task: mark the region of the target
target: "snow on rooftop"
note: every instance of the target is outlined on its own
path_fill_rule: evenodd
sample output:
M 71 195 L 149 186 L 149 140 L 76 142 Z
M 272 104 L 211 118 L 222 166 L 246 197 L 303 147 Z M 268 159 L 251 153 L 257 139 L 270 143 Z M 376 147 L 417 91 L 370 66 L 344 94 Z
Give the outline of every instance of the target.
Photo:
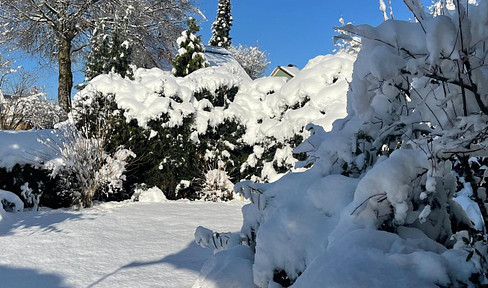
M 224 67 L 232 73 L 242 77 L 243 80 L 247 81 L 251 81 L 251 79 L 244 70 L 241 66 L 234 58 L 230 52 L 226 48 L 212 46 L 208 45 L 210 46 L 205 46 L 205 59 L 209 62 L 210 66 Z
M 300 71 L 300 70 L 297 66 L 291 65 L 287 65 L 289 66 L 280 66 L 282 70 L 283 70 L 287 73 L 293 76 L 293 77 L 297 75 Z
M 270 75 L 271 76 L 276 76 L 276 74 L 280 71 L 284 72 L 286 74 L 291 78 L 295 77 L 300 71 L 300 69 L 296 66 L 292 64 L 287 65 L 289 66 L 278 66 L 274 69 Z

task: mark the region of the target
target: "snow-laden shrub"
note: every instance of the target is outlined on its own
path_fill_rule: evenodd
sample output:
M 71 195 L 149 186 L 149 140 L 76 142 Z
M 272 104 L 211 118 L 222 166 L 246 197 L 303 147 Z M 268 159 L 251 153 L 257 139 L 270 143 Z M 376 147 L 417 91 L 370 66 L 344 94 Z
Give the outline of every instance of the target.
M 24 209 L 24 204 L 20 198 L 15 194 L 11 192 L 3 190 L 0 190 L 0 206 L 2 207 L 0 213 L 5 211 L 10 212 L 22 212 Z
M 199 197 L 205 200 L 214 201 L 229 200 L 233 198 L 233 187 L 234 185 L 231 181 L 230 177 L 227 172 L 224 161 L 218 159 L 216 165 L 209 164 L 205 171 L 204 178 L 204 183 Z
M 419 22 L 388 20 L 377 27 L 345 25 L 339 29 L 361 37 L 362 48 L 354 65 L 354 76 L 348 92 L 348 116 L 335 122 L 330 132 L 317 125 L 308 125 L 311 135 L 294 152 L 307 152 L 308 158 L 303 164 L 314 165 L 306 172 L 287 174 L 274 183 L 240 182 L 234 189 L 253 202 L 243 208 L 244 222 L 240 232 L 240 245 L 255 252 L 246 269 L 253 269 L 253 283 L 259 287 L 475 287 L 487 283 L 486 205 L 486 190 L 478 188 L 481 178 L 472 167 L 473 157 L 487 156 L 488 90 L 486 75 L 487 14 L 488 0 L 474 5 L 454 2 L 435 17 L 425 12 L 419 1 L 405 1 Z M 231 267 L 235 263 L 242 263 L 240 258 L 218 257 L 221 251 L 209 260 L 212 266 L 204 271 L 195 287 L 216 287 L 204 284 L 205 276 L 212 277 L 212 283 L 221 283 L 215 272 Z M 462 185 L 457 186 L 455 174 Z
M 33 189 L 29 187 L 29 183 L 27 182 L 20 187 L 21 189 L 21 194 L 24 200 L 30 205 L 32 205 L 32 209 L 35 211 L 39 209 L 40 200 L 42 195 L 42 192 L 35 194 Z
M 7 101 L 3 102 L 0 102 L 0 129 L 7 130 L 24 129 L 52 129 L 57 124 L 67 119 L 66 114 L 59 105 L 46 99 L 45 95 L 42 93 L 37 93 L 32 95 L 23 97 L 15 96 Z
M 97 127 L 101 129 L 99 134 L 90 136 L 86 130 L 79 130 L 72 125 L 67 124 L 53 131 L 54 136 L 49 138 L 41 138 L 40 141 L 55 153 L 56 157 L 45 163 L 45 167 L 52 171 L 51 176 L 61 178 L 60 183 L 64 184 L 64 189 L 62 193 L 68 195 L 72 200 L 74 204 L 84 207 L 92 207 L 93 201 L 107 195 L 116 193 L 123 188 L 122 184 L 125 178 L 126 165 L 130 158 L 136 156 L 133 152 L 120 146 L 113 155 L 107 153 L 104 149 L 108 140 L 104 136 L 104 127 Z
M 23 163 L 22 165 L 18 164 L 8 169 L 4 168 L 0 168 L 0 189 L 11 191 L 17 195 L 24 203 L 25 208 L 36 210 L 42 205 L 54 208 L 64 207 L 69 204 L 65 198 L 57 196 L 61 190 L 57 182 L 59 179 L 55 178 L 51 178 L 49 170 L 43 169 L 41 164 L 27 164 Z M 32 138 L 37 139 L 37 134 L 33 133 Z M 39 153 L 39 151 L 35 151 L 34 153 Z
M 212 191 L 203 186 L 216 186 L 205 180 L 211 176 L 207 172 L 218 168 L 219 161 L 223 162 L 218 173 L 220 179 L 226 179 L 225 184 L 219 185 L 223 190 L 215 191 L 221 198 L 212 196 L 208 199 L 222 200 L 230 197 L 227 180 L 235 183 L 242 179 L 253 179 L 264 182 L 277 179 L 292 170 L 296 161 L 304 158 L 293 154 L 293 148 L 310 133 L 304 129 L 305 125 L 312 122 L 326 126 L 330 129 L 333 119 L 344 116 L 346 104 L 344 94 L 347 89 L 347 80 L 351 75 L 354 57 L 345 53 L 334 55 L 320 56 L 311 60 L 297 76 L 288 82 L 281 78 L 263 78 L 249 82 L 227 66 L 202 68 L 184 77 L 174 77 L 171 73 L 155 69 L 136 69 L 132 80 L 112 74 L 95 77 L 74 99 L 74 106 L 86 107 L 89 117 L 79 117 L 76 107 L 73 113 L 75 121 L 93 121 L 99 114 L 108 116 L 110 125 L 108 152 L 122 145 L 132 150 L 137 156 L 127 169 L 127 191 L 132 190 L 134 185 L 143 182 L 151 187 L 156 186 L 163 191 L 168 199 L 185 198 L 194 199 L 207 196 L 201 191 Z

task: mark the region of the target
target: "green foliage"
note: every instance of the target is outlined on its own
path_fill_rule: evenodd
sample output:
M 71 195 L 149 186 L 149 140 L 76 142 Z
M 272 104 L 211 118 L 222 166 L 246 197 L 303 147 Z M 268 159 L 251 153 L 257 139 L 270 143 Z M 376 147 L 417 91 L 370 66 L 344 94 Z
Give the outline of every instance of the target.
M 102 21 L 94 31 L 91 42 L 90 51 L 86 59 L 85 80 L 88 81 L 99 75 L 113 72 L 125 77 L 132 79 L 133 75 L 132 69 L 130 65 L 132 58 L 132 48 L 127 36 L 127 28 L 122 24 L 113 30 L 108 29 Z
M 216 19 L 212 25 L 212 36 L 209 42 L 209 45 L 214 46 L 226 48 L 230 48 L 232 39 L 229 35 L 232 24 L 231 5 L 230 0 L 219 0 L 218 8 L 217 13 Z
M 254 167 L 246 166 L 241 173 L 241 179 L 249 179 L 253 176 L 261 177 L 263 168 L 265 163 L 272 163 L 274 170 L 278 173 L 285 173 L 290 172 L 293 167 L 283 161 L 279 161 L 274 157 L 279 149 L 282 149 L 288 146 L 293 148 L 298 146 L 303 140 L 302 136 L 297 134 L 291 138 L 281 142 L 276 139 L 272 137 L 268 137 L 264 142 L 259 144 L 263 147 L 264 151 Z M 294 158 L 300 161 L 304 161 L 307 157 L 306 153 L 299 153 L 297 154 L 293 154 Z M 246 155 L 250 155 L 253 151 L 251 146 L 250 148 L 250 153 L 246 153 Z M 265 177 L 264 181 L 269 181 Z
M 194 115 L 186 115 L 180 125 L 170 126 L 169 114 L 163 114 L 149 121 L 146 128 L 140 127 L 136 120 L 127 121 L 122 110 L 117 107 L 114 95 L 99 93 L 88 98 L 79 100 L 73 113 L 78 126 L 90 127 L 90 131 L 96 134 L 101 122 L 108 140 L 105 147 L 106 153 L 114 153 L 121 145 L 135 153 L 136 157 L 127 167 L 124 194 L 109 195 L 111 200 L 120 200 L 129 198 L 136 185 L 144 183 L 150 187 L 156 186 L 163 191 L 168 199 L 176 199 L 183 198 L 192 199 L 206 198 L 214 187 L 208 187 L 208 171 L 223 171 L 224 177 L 234 182 L 254 176 L 260 177 L 264 163 L 271 163 L 278 173 L 287 173 L 292 167 L 282 159 L 275 159 L 276 152 L 280 149 L 295 147 L 304 140 L 298 134 L 282 143 L 271 138 L 261 144 L 265 149 L 256 166 L 242 169 L 252 152 L 254 147 L 243 142 L 242 138 L 246 131 L 246 127 L 240 123 L 238 119 L 227 119 L 214 127 L 209 127 L 205 133 L 198 135 L 198 141 L 195 141 Z M 214 107 L 227 107 L 233 101 L 239 87 L 227 87 L 223 86 L 214 91 L 203 90 L 193 95 L 196 100 L 208 99 Z M 220 200 L 231 199 L 232 191 L 222 192 L 218 196 Z M 300 160 L 304 160 L 306 155 L 293 155 Z M 170 97 L 179 104 L 182 100 L 177 97 Z M 160 97 L 166 97 L 162 91 Z M 215 199 L 214 195 L 208 199 Z M 227 185 L 224 189 L 229 190 Z
M 219 160 L 224 161 L 227 173 L 233 181 L 243 179 L 240 170 L 241 165 L 246 161 L 249 154 L 252 153 L 252 147 L 249 145 L 244 143 L 241 139 L 245 132 L 245 126 L 241 125 L 236 119 L 226 119 L 224 122 L 215 127 L 210 128 L 206 134 L 200 136 L 200 143 L 198 147 L 199 154 L 203 155 L 207 154 L 207 151 L 216 156 L 213 157 L 207 157 L 207 161 L 212 167 L 216 167 Z
M 150 186 L 158 186 L 165 194 L 168 199 L 176 199 L 181 198 L 196 199 L 196 192 L 199 188 L 199 182 L 194 180 L 201 178 L 202 168 L 202 157 L 198 152 L 195 144 L 190 140 L 192 117 L 184 118 L 183 125 L 174 127 L 167 127 L 163 125 L 165 116 L 164 114 L 159 120 L 151 120 L 148 124 L 149 128 L 158 133 L 147 142 L 148 154 L 144 161 L 148 164 L 149 169 L 143 172 L 143 176 L 146 184 Z M 189 181 L 189 186 L 176 189 L 182 181 Z
M 209 100 L 213 105 L 215 107 L 222 107 L 227 108 L 234 99 L 238 91 L 238 87 L 234 86 L 230 88 L 226 87 L 220 87 L 213 93 L 205 89 L 195 93 L 194 96 L 198 101 L 205 99 Z
M 112 33 L 112 42 L 110 54 L 110 70 L 120 75 L 125 78 L 133 79 L 133 72 L 130 66 L 132 57 L 132 47 L 127 39 L 126 30 L 120 28 L 116 30 Z
M 187 22 L 188 30 L 182 32 L 182 36 L 177 39 L 178 46 L 179 48 L 178 53 L 173 60 L 173 74 L 178 77 L 183 77 L 201 68 L 204 68 L 209 66 L 208 62 L 206 62 L 204 52 L 204 47 L 201 43 L 201 36 L 196 36 L 200 29 L 196 22 L 195 18 L 190 18 Z
M 22 191 L 21 186 L 28 183 L 34 195 L 41 195 L 40 201 L 40 205 L 55 208 L 65 207 L 71 205 L 70 199 L 62 195 L 59 183 L 60 179 L 58 178 L 53 178 L 50 176 L 51 172 L 31 165 L 22 165 L 16 164 L 10 171 L 4 168 L 0 168 L 0 189 L 9 191 L 14 193 L 22 199 L 26 208 L 32 207 L 32 203 L 29 203 L 21 194 Z

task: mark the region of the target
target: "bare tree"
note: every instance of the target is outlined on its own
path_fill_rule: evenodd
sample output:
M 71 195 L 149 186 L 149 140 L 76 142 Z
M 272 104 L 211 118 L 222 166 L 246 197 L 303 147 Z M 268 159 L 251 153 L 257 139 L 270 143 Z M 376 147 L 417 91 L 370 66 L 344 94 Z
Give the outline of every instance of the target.
M 249 46 L 245 47 L 240 44 L 237 46 L 230 46 L 228 50 L 229 50 L 235 59 L 252 79 L 256 79 L 263 76 L 264 73 L 270 62 L 267 55 L 265 51 L 260 50 L 258 46 Z
M 73 77 L 71 67 L 75 54 L 82 51 L 89 42 L 90 34 L 97 22 L 102 20 L 109 25 L 115 25 L 122 19 L 128 18 L 128 34 L 135 46 L 135 54 L 140 56 L 136 61 L 145 66 L 160 66 L 161 59 L 169 57 L 174 38 L 182 29 L 183 18 L 193 8 L 187 0 L 168 0 L 164 1 L 150 0 L 1 0 L 0 5 L 0 44 L 15 49 L 20 49 L 30 54 L 45 57 L 58 64 L 59 77 L 58 82 L 58 101 L 65 111 L 69 111 L 71 107 L 71 92 L 73 84 Z

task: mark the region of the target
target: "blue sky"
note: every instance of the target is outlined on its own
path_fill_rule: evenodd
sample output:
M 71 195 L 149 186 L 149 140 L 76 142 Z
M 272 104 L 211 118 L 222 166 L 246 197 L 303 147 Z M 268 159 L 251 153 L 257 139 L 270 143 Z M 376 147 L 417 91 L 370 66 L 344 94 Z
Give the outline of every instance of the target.
M 334 49 L 332 37 L 336 34 L 332 27 L 340 26 L 339 18 L 343 17 L 345 21 L 355 24 L 368 24 L 376 26 L 383 22 L 383 16 L 379 9 L 379 0 L 309 0 L 305 1 L 287 0 L 231 0 L 234 21 L 231 33 L 234 45 L 240 44 L 247 45 L 259 45 L 261 49 L 268 52 L 271 63 L 268 68 L 268 72 L 278 65 L 296 64 L 300 69 L 312 58 L 319 55 L 331 53 Z M 206 43 L 211 35 L 211 25 L 215 18 L 218 0 L 199 0 L 198 5 L 206 16 L 208 20 L 201 23 L 202 40 Z M 405 8 L 401 0 L 392 0 L 395 18 L 408 20 L 411 15 Z
M 296 64 L 300 69 L 313 57 L 330 53 L 334 50 L 332 37 L 336 34 L 332 27 L 340 25 L 339 18 L 343 17 L 345 21 L 355 24 L 368 24 L 376 26 L 383 22 L 378 0 L 309 0 L 305 1 L 289 0 L 231 0 L 234 21 L 231 33 L 233 44 L 256 45 L 268 53 L 271 63 L 266 71 L 268 75 L 276 65 Z M 38 75 L 37 86 L 43 87 L 51 99 L 57 99 L 57 69 L 56 65 L 43 62 L 40 66 L 37 60 L 25 59 L 17 62 L 24 66 L 26 70 Z M 211 25 L 215 18 L 218 0 L 195 0 L 197 5 L 207 17 L 206 21 L 200 17 L 195 17 L 200 21 L 202 40 L 206 45 L 211 35 Z M 406 20 L 413 16 L 405 8 L 402 0 L 392 0 L 395 18 Z M 75 73 L 75 86 L 83 80 L 80 65 L 74 65 L 73 69 Z

